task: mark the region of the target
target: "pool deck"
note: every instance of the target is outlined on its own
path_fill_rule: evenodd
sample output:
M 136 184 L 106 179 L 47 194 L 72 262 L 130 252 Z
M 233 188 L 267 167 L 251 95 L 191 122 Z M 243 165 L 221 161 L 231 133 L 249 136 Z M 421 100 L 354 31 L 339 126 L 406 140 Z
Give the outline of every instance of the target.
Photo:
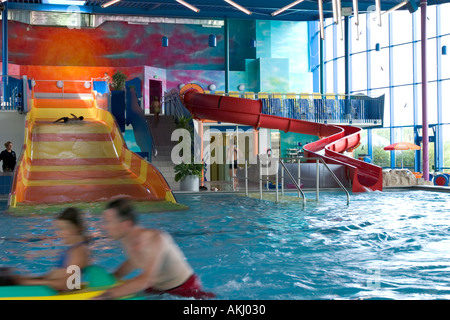
M 405 189 L 418 190 L 430 191 L 443 192 L 450 192 L 450 187 L 441 186 L 427 185 L 417 185 L 413 186 L 397 186 L 387 187 L 383 187 L 383 190 L 394 190 L 398 189 L 401 190 Z
M 450 193 L 450 187 L 438 186 L 423 185 L 421 186 L 401 186 L 383 187 L 383 190 L 387 191 L 404 190 L 421 190 L 428 191 L 443 192 Z M 207 190 L 198 192 L 182 191 L 173 191 L 174 194 L 236 194 L 242 194 L 246 190 L 228 191 L 214 191 Z M 331 189 L 329 188 L 322 188 L 318 191 L 322 192 L 331 191 L 338 191 L 342 189 L 336 188 Z M 274 194 L 276 189 L 271 189 L 269 190 L 264 190 L 262 194 Z M 8 195 L 0 195 L 0 201 L 8 201 Z M 317 191 L 314 189 L 302 189 L 303 191 L 308 193 Z M 252 194 L 258 193 L 259 197 L 259 191 L 253 189 L 248 192 Z M 284 192 L 295 193 L 295 189 L 288 189 Z M 281 197 L 281 191 L 279 188 L 280 195 Z

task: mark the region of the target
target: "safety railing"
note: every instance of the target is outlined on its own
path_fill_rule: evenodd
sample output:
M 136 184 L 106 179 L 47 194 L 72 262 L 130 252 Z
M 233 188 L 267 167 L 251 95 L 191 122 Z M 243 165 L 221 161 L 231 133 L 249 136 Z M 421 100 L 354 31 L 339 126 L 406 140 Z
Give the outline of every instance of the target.
M 343 190 L 346 196 L 346 202 L 348 206 L 350 203 L 350 194 L 343 184 L 333 171 L 323 159 L 319 157 L 314 157 L 306 158 L 302 157 L 292 158 L 276 158 L 266 157 L 262 159 L 258 155 L 258 169 L 259 175 L 258 179 L 259 183 L 259 199 L 263 199 L 264 184 L 266 190 L 269 190 L 270 181 L 269 176 L 275 176 L 275 201 L 279 203 L 280 197 L 280 185 L 281 187 L 281 196 L 285 196 L 285 173 L 287 175 L 298 194 L 298 198 L 302 200 L 303 205 L 305 205 L 307 200 L 304 191 L 302 190 L 301 175 L 301 162 L 309 162 L 314 161 L 316 165 L 315 182 L 315 191 L 316 197 L 315 201 L 319 203 L 320 183 L 320 165 L 322 165 L 328 172 L 339 188 Z M 248 162 L 246 159 L 244 168 L 245 194 L 247 197 L 249 194 L 249 183 L 250 179 L 248 171 Z M 297 180 L 294 177 L 286 165 L 286 163 L 297 163 Z M 233 170 L 232 181 L 233 179 L 233 191 L 235 191 L 234 182 L 238 178 Z M 269 162 L 272 167 L 269 174 Z M 280 173 L 282 177 L 278 177 Z
M 7 75 L 0 75 L 0 110 L 13 110 L 22 111 L 24 104 L 24 82 L 23 78 L 19 76 Z
M 170 91 L 165 93 L 162 104 L 164 106 L 163 109 L 163 114 L 166 115 L 171 115 L 175 117 L 177 119 L 184 116 L 185 117 L 190 117 L 191 115 L 182 102 L 179 95 L 179 91 L 175 89 L 173 89 Z
M 284 172 L 286 172 L 295 186 L 298 191 L 298 196 L 302 195 L 303 202 L 304 206 L 306 203 L 306 199 L 305 195 L 301 189 L 300 185 L 300 181 L 297 183 L 292 175 L 285 165 L 282 161 L 282 159 L 279 159 L 279 162 L 283 170 L 281 170 L 282 174 L 282 184 L 281 182 L 282 190 L 282 195 L 284 195 Z M 276 199 L 277 203 L 279 201 L 278 190 L 278 172 L 277 170 L 276 177 Z
M 39 98 L 81 98 L 84 96 L 89 97 L 91 94 L 93 80 L 31 80 L 33 89 L 34 97 Z
M 303 93 L 299 94 L 293 93 L 269 93 L 261 92 L 257 93 L 249 92 L 232 92 L 226 93 L 221 91 L 209 92 L 210 93 L 233 97 L 252 99 L 260 99 L 262 102 L 262 113 L 264 114 L 328 124 L 355 124 L 363 126 L 377 127 L 383 125 L 384 105 L 384 95 L 375 98 L 363 95 L 328 94 L 312 93 Z

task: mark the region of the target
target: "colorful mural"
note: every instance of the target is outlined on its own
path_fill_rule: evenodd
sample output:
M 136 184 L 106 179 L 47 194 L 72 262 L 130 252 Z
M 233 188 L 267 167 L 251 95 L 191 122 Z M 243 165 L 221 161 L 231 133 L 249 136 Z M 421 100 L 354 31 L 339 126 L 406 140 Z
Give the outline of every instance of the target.
M 207 91 L 212 83 L 218 91 L 225 91 L 224 28 L 213 28 L 197 25 L 158 23 L 139 25 L 116 21 L 106 22 L 96 28 L 71 29 L 64 27 L 36 26 L 9 21 L 9 48 L 10 70 L 37 80 L 86 80 L 102 77 L 106 71 L 111 76 L 119 70 L 125 73 L 129 79 L 138 78 L 142 80 L 144 109 L 148 109 L 149 81 L 156 79 L 162 82 L 162 90 L 166 92 L 183 84 L 193 82 L 199 84 Z M 248 92 L 312 92 L 312 75 L 309 71 L 309 60 L 308 25 L 304 22 L 294 22 L 251 20 L 230 20 L 229 87 L 229 91 L 238 91 L 238 86 L 243 84 Z M 40 83 L 40 90 L 48 92 L 60 92 L 54 81 L 47 84 Z M 217 38 L 217 47 L 210 47 L 208 42 L 209 34 L 215 34 Z M 77 86 L 65 85 L 65 92 L 78 91 Z M 164 35 L 169 38 L 169 47 L 163 47 L 161 40 Z M 251 46 L 251 39 L 256 39 L 256 47 Z
M 230 43 L 229 47 L 230 51 L 229 57 L 229 70 L 234 71 L 245 71 L 245 63 L 246 59 L 256 59 L 256 47 L 251 47 L 251 40 L 254 39 L 256 40 L 256 28 L 255 21 L 251 20 L 234 20 L 229 23 L 229 37 Z
M 224 70 L 224 56 L 223 33 L 222 29 L 204 28 L 200 25 L 162 24 L 137 25 L 124 22 L 107 22 L 96 28 L 71 29 L 64 27 L 33 26 L 13 21 L 9 22 L 9 58 L 11 63 L 22 65 L 60 66 L 98 66 L 119 67 L 142 66 L 147 65 L 166 69 L 205 70 Z M 209 35 L 217 32 L 217 47 L 209 47 L 208 42 Z M 169 38 L 169 47 L 163 47 L 161 41 L 163 35 Z

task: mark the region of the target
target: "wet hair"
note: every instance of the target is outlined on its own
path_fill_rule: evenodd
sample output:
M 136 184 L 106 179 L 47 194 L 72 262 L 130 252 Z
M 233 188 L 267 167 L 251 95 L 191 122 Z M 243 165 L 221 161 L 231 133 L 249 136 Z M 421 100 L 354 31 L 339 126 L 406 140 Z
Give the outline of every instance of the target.
M 11 144 L 13 143 L 11 141 L 7 141 L 4 145 L 6 149 L 10 143 Z
M 130 200 L 122 198 L 109 202 L 105 209 L 115 209 L 117 213 L 118 218 L 122 221 L 130 221 L 134 224 L 136 224 L 137 220 L 137 215 L 132 205 Z
M 71 207 L 66 209 L 57 215 L 56 219 L 59 220 L 67 221 L 74 225 L 74 226 L 78 228 L 80 235 L 84 235 L 84 224 L 82 218 L 82 214 L 78 209 Z

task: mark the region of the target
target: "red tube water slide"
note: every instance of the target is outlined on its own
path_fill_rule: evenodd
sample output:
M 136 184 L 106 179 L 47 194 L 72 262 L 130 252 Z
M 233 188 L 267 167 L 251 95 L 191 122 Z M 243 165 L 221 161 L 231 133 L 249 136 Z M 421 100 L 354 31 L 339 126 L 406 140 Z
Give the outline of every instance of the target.
M 358 145 L 360 140 L 361 127 L 330 125 L 270 115 L 262 114 L 262 100 L 256 100 L 207 94 L 203 94 L 203 90 L 195 85 L 188 85 L 181 89 L 182 100 L 195 119 L 200 119 L 227 122 L 259 128 L 276 129 L 284 131 L 318 136 L 320 139 L 304 146 L 305 157 L 322 157 L 326 163 L 344 165 L 347 174 L 352 183 L 352 192 L 360 192 L 382 190 L 382 168 L 344 155 L 343 152 Z

